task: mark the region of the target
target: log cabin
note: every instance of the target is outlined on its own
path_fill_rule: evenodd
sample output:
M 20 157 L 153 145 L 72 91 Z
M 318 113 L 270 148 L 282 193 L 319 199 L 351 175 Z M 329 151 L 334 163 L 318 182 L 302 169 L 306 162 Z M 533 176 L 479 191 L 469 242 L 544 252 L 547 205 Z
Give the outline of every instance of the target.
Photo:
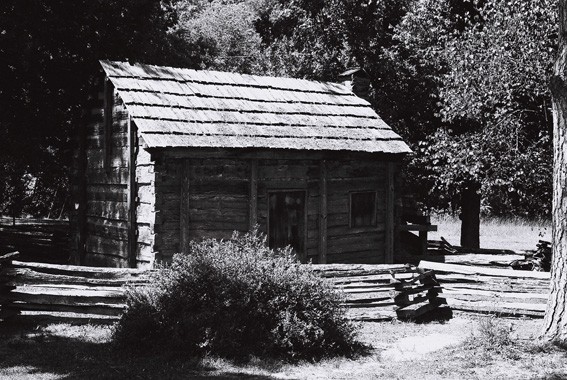
M 80 265 L 151 268 L 156 262 L 167 262 L 176 253 L 187 252 L 190 241 L 208 238 L 228 239 L 234 231 L 247 231 L 257 224 L 272 248 L 290 245 L 303 263 L 392 263 L 398 241 L 400 161 L 411 149 L 377 114 L 367 101 L 351 92 L 356 71 L 346 73 L 343 83 L 326 83 L 306 80 L 176 68 L 119 62 L 101 61 L 101 82 L 88 119 L 80 130 L 75 163 L 73 233 L 73 261 Z

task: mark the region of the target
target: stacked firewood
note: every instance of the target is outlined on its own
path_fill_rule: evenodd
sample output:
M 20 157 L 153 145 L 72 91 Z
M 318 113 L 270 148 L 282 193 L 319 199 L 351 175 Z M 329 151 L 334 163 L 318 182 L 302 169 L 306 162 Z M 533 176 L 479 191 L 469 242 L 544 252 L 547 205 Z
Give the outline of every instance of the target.
M 431 255 L 453 255 L 458 253 L 458 250 L 445 239 L 441 236 L 441 240 L 428 240 L 427 253 Z
M 448 307 L 445 298 L 438 297 L 442 293 L 442 289 L 435 276 L 434 271 L 427 271 L 419 270 L 419 275 L 409 280 L 395 279 L 394 284 L 394 290 L 390 293 L 396 305 L 396 314 L 398 319 L 403 320 L 410 320 L 417 321 L 422 320 L 445 319 L 451 318 L 451 311 Z
M 510 265 L 513 269 L 520 270 L 525 270 L 540 271 L 549 272 L 551 267 L 552 250 L 550 242 L 542 240 L 540 240 L 536 246 L 536 250 L 531 253 L 526 253 L 524 260 L 517 260 L 513 261 Z

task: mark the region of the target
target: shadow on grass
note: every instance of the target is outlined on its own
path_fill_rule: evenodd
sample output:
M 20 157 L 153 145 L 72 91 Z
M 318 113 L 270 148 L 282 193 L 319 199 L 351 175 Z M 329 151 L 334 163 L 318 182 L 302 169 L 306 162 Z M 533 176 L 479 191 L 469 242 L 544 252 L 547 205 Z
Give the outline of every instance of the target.
M 220 364 L 208 364 L 201 359 L 185 358 L 178 354 L 165 352 L 158 356 L 135 356 L 118 350 L 108 342 L 96 343 L 80 337 L 65 337 L 39 332 L 18 330 L 9 332 L 0 329 L 0 378 L 66 379 L 244 379 L 268 380 L 275 377 L 242 371 L 232 368 L 222 368 L 232 366 Z

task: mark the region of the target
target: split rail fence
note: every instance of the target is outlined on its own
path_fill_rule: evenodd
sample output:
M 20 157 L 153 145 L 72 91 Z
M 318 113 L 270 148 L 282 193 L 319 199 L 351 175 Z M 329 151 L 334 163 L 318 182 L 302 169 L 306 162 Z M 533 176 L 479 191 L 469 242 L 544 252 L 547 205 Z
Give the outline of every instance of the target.
M 520 271 L 422 261 L 418 267 L 407 265 L 366 265 L 344 264 L 313 265 L 314 271 L 332 282 L 335 287 L 343 291 L 349 318 L 361 321 L 382 321 L 394 319 L 414 319 L 429 311 L 448 306 L 452 309 L 470 312 L 492 313 L 509 316 L 543 317 L 549 288 L 549 273 L 542 272 Z M 0 320 L 26 321 L 42 323 L 57 322 L 82 323 L 112 323 L 118 320 L 125 307 L 125 286 L 143 286 L 148 284 L 152 271 L 134 269 L 85 267 L 16 261 L 17 253 L 0 256 Z
M 57 322 L 80 323 L 112 323 L 119 319 L 125 308 L 125 285 L 138 286 L 147 284 L 151 272 L 134 269 L 114 268 L 99 268 L 26 262 L 16 261 L 17 253 L 0 256 L 0 319 L 22 322 L 36 322 L 41 323 Z
M 451 309 L 468 312 L 487 313 L 505 316 L 543 318 L 549 293 L 550 281 L 550 272 L 545 272 L 492 268 L 483 266 L 463 265 L 421 261 L 418 268 L 430 270 L 434 270 L 443 290 L 443 295 Z

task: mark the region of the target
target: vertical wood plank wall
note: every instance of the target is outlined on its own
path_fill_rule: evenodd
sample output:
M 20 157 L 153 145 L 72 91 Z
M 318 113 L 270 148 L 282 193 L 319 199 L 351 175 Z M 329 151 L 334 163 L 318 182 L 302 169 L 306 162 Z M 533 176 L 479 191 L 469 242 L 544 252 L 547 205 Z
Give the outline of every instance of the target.
M 234 230 L 246 232 L 255 219 L 259 225 L 261 232 L 267 233 L 268 215 L 268 192 L 280 190 L 306 190 L 306 260 L 318 263 L 322 257 L 329 263 L 349 262 L 354 263 L 383 263 L 386 259 L 386 231 L 394 231 L 386 227 L 388 203 L 388 171 L 386 162 L 373 160 L 362 161 L 328 160 L 323 164 L 320 160 L 303 159 L 299 160 L 209 158 L 204 159 L 165 157 L 155 164 L 155 218 L 153 251 L 157 253 L 157 260 L 169 261 L 173 254 L 184 250 L 183 241 L 206 238 L 229 238 Z M 376 213 L 376 225 L 354 228 L 350 227 L 350 192 L 373 191 L 377 192 Z M 250 204 L 250 198 L 258 200 L 254 206 Z M 321 248 L 326 246 L 326 252 L 321 256 Z M 325 235 L 320 227 L 326 230 Z
M 85 221 L 83 241 L 84 245 L 84 256 L 81 260 L 81 264 L 90 265 L 128 267 L 128 163 L 129 159 L 128 142 L 128 115 L 123 103 L 114 90 L 111 135 L 105 137 L 104 112 L 103 94 L 100 95 L 98 104 L 93 110 L 85 132 L 86 142 L 85 146 L 86 166 L 84 175 L 85 187 Z

